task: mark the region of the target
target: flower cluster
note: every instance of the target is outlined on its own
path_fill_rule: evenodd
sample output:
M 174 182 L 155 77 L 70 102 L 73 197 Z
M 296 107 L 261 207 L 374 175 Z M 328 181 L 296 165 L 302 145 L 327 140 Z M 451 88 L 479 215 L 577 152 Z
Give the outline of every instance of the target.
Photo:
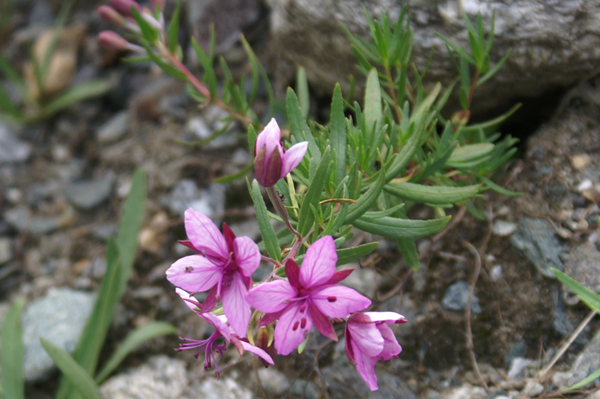
M 338 257 L 333 236 L 326 235 L 313 242 L 306 251 L 300 268 L 296 262 L 298 247 L 293 248 L 281 263 L 262 256 L 257 245 L 249 237 L 237 237 L 224 222 L 222 233 L 209 218 L 190 208 L 185 214 L 185 228 L 189 241 L 179 241 L 197 254 L 178 259 L 167 271 L 167 279 L 177 287 L 177 292 L 190 308 L 206 322 L 214 327 L 214 332 L 206 340 L 184 339 L 179 350 L 198 349 L 197 357 L 204 351 L 206 370 L 214 363 L 218 374 L 215 353 L 222 356 L 226 341 L 232 343 L 240 353 L 247 351 L 257 356 L 267 365 L 272 365 L 274 352 L 269 343 L 273 337 L 275 353 L 286 356 L 305 342 L 314 327 L 328 339 L 339 341 L 333 323 L 346 321 L 345 340 L 347 356 L 371 390 L 377 390 L 377 380 L 374 369 L 376 362 L 397 356 L 402 350 L 388 324 L 405 323 L 404 316 L 391 312 L 360 312 L 371 306 L 371 301 L 353 289 L 338 284 L 351 274 L 352 270 L 335 271 Z M 286 152 L 281 142 L 279 128 L 274 118 L 257 137 L 255 166 L 257 180 L 264 186 L 271 187 L 299 164 L 307 151 L 307 143 L 297 143 Z M 254 285 L 252 276 L 262 259 L 269 260 L 286 273 L 272 273 L 266 281 Z M 258 347 L 251 344 L 254 340 L 250 319 L 257 321 L 252 326 L 258 328 Z M 197 301 L 192 294 L 208 291 L 204 304 Z M 214 312 L 220 301 L 224 315 L 218 316 Z

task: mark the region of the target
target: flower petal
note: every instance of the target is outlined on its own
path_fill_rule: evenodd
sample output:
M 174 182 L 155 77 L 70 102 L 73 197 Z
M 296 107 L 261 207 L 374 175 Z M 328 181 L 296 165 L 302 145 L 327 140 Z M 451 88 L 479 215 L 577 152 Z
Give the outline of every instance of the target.
M 402 352 L 402 348 L 399 344 L 393 332 L 388 325 L 384 324 L 378 324 L 377 327 L 381 334 L 383 338 L 384 342 L 383 350 L 381 351 L 380 358 L 383 360 L 388 360 L 392 358 L 396 357 Z
M 233 241 L 234 241 L 236 237 L 235 233 L 231 230 L 227 224 L 227 223 L 223 222 L 222 229 L 223 234 L 226 244 L 227 244 L 228 252 L 232 252 L 233 250 Z
M 283 312 L 284 311 L 278 311 L 280 312 L 269 313 L 265 313 L 260 322 L 259 323 L 259 327 L 263 327 L 274 322 L 279 319 L 279 318 Z
M 287 150 L 283 156 L 282 166 L 280 178 L 284 178 L 288 174 L 295 168 L 297 167 L 304 157 L 306 153 L 308 146 L 308 142 L 301 142 L 294 145 Z
M 224 237 L 211 219 L 201 213 L 189 208 L 185 213 L 185 227 L 187 235 L 194 247 L 200 251 L 204 251 L 207 256 L 215 257 L 223 260 L 227 260 L 230 253 Z
M 266 164 L 272 155 L 275 151 L 279 151 L 278 147 L 281 147 L 281 131 L 275 119 L 273 117 L 265 127 L 262 132 L 260 132 L 257 138 L 257 144 L 265 147 L 265 152 Z M 263 136 L 261 141 L 259 139 Z
M 362 352 L 369 356 L 374 357 L 379 356 L 384 348 L 384 339 L 382 336 L 380 331 L 375 323 L 354 323 L 350 320 L 347 324 L 347 328 L 351 336 L 351 341 L 353 344 L 353 350 L 356 346 Z
M 249 352 L 257 356 L 266 361 L 269 365 L 274 365 L 274 362 L 272 358 L 262 349 L 252 345 L 251 344 L 244 341 L 240 341 L 242 346 L 244 350 Z
M 299 281 L 300 269 L 296 262 L 292 259 L 291 259 L 286 262 L 285 269 L 286 275 L 291 285 L 299 289 L 302 288 Z
M 180 288 L 176 288 L 176 292 L 184 302 L 190 309 L 198 314 L 201 314 L 201 305 L 197 299 L 194 296 Z
M 399 324 L 408 322 L 401 314 L 394 312 L 389 312 L 364 312 L 363 314 L 369 317 L 372 322 L 384 322 L 387 324 Z
M 253 307 L 260 311 L 267 313 L 272 313 L 280 311 L 284 309 L 288 306 L 290 300 L 297 297 L 297 290 L 289 284 L 289 282 L 282 280 L 277 280 L 271 282 L 263 283 L 251 289 L 248 293 L 246 297 L 247 302 Z
M 173 263 L 166 273 L 166 277 L 172 284 L 185 290 L 194 293 L 206 291 L 212 288 L 217 283 L 222 272 L 222 268 L 201 255 L 191 255 L 182 258 Z
M 211 313 L 204 313 L 200 315 L 204 320 L 215 328 L 227 341 L 231 342 L 231 331 L 230 333 L 231 328 L 226 323 L 227 320 L 225 316 L 218 316 Z
M 223 293 L 223 310 L 229 322 L 235 333 L 242 337 L 246 336 L 251 315 L 250 305 L 246 301 L 247 288 L 243 281 L 242 275 L 237 271 L 233 276 L 230 286 L 225 289 Z
M 356 364 L 356 368 L 358 373 L 372 391 L 378 390 L 377 377 L 374 369 L 377 359 L 369 356 L 360 350 L 360 348 L 356 345 L 356 341 L 352 340 L 351 344 L 353 347 L 354 357 Z
M 300 270 L 300 282 L 304 288 L 314 287 L 325 283 L 334 275 L 337 259 L 338 259 L 333 238 L 330 236 L 325 236 L 314 242 L 307 251 Z
M 316 289 L 311 292 L 311 299 L 323 314 L 329 317 L 338 317 L 342 318 L 347 316 L 352 313 L 365 309 L 371 304 L 370 300 L 349 287 L 333 285 L 327 285 L 320 288 Z
M 285 356 L 289 354 L 296 348 L 306 339 L 306 335 L 311 331 L 313 324 L 311 318 L 307 316 L 305 307 L 304 313 L 300 311 L 302 306 L 304 305 L 304 301 L 300 301 L 292 304 L 283 312 L 276 325 L 274 333 L 275 347 L 278 353 Z
M 331 285 L 336 284 L 342 281 L 350 275 L 355 269 L 353 268 L 351 269 L 347 269 L 335 272 L 333 276 L 324 284 L 328 285 Z
M 261 256 L 258 246 L 253 240 L 248 237 L 238 237 L 233 240 L 233 252 L 236 263 L 245 277 L 250 277 L 260 264 Z
M 321 333 L 326 337 L 332 340 L 337 342 L 338 339 L 332 324 L 322 312 L 312 303 L 309 307 L 309 313 L 311 317 L 314 324 Z

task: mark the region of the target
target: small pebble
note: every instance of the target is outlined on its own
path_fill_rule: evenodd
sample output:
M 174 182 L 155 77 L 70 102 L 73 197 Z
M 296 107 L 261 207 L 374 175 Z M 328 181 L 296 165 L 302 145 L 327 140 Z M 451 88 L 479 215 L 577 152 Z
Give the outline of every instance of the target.
M 570 160 L 571 164 L 574 169 L 579 170 L 583 169 L 590 165 L 591 161 L 590 157 L 586 154 L 582 154 L 580 155 L 576 155 L 571 157 Z
M 522 394 L 527 396 L 528 397 L 535 397 L 539 395 L 543 392 L 544 388 L 540 383 L 535 380 L 529 380 L 526 384 L 525 388 L 523 389 Z
M 496 220 L 493 225 L 492 227 L 492 231 L 494 235 L 499 236 L 508 236 L 515 232 L 517 228 L 517 224 L 510 222 L 502 220 Z
M 96 137 L 99 143 L 109 143 L 114 142 L 119 140 L 129 132 L 129 116 L 126 111 L 122 111 L 117 114 L 110 119 L 98 128 L 96 132 Z
M 11 260 L 13 255 L 11 242 L 10 238 L 6 237 L 0 237 L 0 265 L 1 265 Z
M 577 191 L 582 192 L 583 192 L 592 188 L 593 188 L 593 183 L 591 180 L 587 179 L 585 180 L 583 180 L 577 187 Z

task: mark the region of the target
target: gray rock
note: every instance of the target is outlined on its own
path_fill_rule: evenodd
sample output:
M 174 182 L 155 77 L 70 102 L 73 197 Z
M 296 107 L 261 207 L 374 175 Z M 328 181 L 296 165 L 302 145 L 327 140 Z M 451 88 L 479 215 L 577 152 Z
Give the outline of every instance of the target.
M 521 357 L 515 357 L 511 362 L 510 367 L 507 376 L 512 379 L 523 379 L 525 376 L 525 370 L 529 367 L 533 365 L 537 365 L 536 361 L 528 359 Z
M 600 284 L 600 252 L 596 249 L 595 245 L 589 242 L 585 242 L 574 249 L 570 254 L 568 259 L 565 263 L 565 273 L 596 293 Z
M 198 189 L 195 182 L 189 179 L 183 179 L 179 181 L 170 194 L 166 195 L 161 198 L 161 204 L 172 212 L 183 216 L 186 210 L 191 208 L 208 216 L 220 214 L 224 211 L 226 186 L 221 184 L 211 184 L 208 189 Z M 213 218 L 214 224 L 219 224 L 221 218 Z
M 494 235 L 499 236 L 508 236 L 512 234 L 517 229 L 517 225 L 515 223 L 509 222 L 502 220 L 495 220 L 494 223 L 492 227 L 492 231 Z
M 480 387 L 476 387 L 466 383 L 461 386 L 444 393 L 441 395 L 441 399 L 483 399 L 487 397 L 487 394 L 484 388 Z
M 35 235 L 41 235 L 48 234 L 72 223 L 74 216 L 74 212 L 71 207 L 67 208 L 61 215 L 55 216 L 32 216 L 30 210 L 25 206 L 18 206 L 5 212 L 4 217 L 5 221 L 20 232 L 29 232 Z
M 253 395 L 248 389 L 240 385 L 232 377 L 227 376 L 217 381 L 211 376 L 199 381 L 197 377 L 192 384 L 188 386 L 188 378 L 184 361 L 170 358 L 163 355 L 150 358 L 145 364 L 108 379 L 100 388 L 100 396 L 104 399 L 169 399 L 175 397 L 183 399 L 252 399 Z
M 278 397 L 283 397 L 286 392 L 290 389 L 290 383 L 285 375 L 272 367 L 267 368 L 260 368 L 258 372 L 262 386 L 266 392 L 267 392 Z
M 566 372 L 555 373 L 552 380 L 554 384 L 560 388 L 564 388 L 569 387 L 581 381 L 589 375 L 600 368 L 600 329 L 580 354 L 578 355 L 570 369 Z
M 129 116 L 127 111 L 121 111 L 115 115 L 110 119 L 98 128 L 96 132 L 96 137 L 99 143 L 109 143 L 114 142 L 119 140 L 129 132 Z
M 312 399 L 319 399 L 318 391 L 316 387 L 312 382 L 302 379 L 298 379 L 293 382 L 290 388 L 290 393 L 297 397 L 301 398 Z
M 523 342 L 519 342 L 514 344 L 509 351 L 505 356 L 504 361 L 506 368 L 510 367 L 514 359 L 519 358 L 524 358 L 527 354 L 528 349 L 527 345 Z
M 38 381 L 47 377 L 49 372 L 54 369 L 54 364 L 40 344 L 40 337 L 43 337 L 68 352 L 74 349 L 94 306 L 96 295 L 92 293 L 80 292 L 65 288 L 50 290 L 45 296 L 38 299 L 27 306 L 22 316 L 23 338 L 25 348 L 24 373 L 26 381 Z
M 464 311 L 467 304 L 470 287 L 468 283 L 464 281 L 457 281 L 448 288 L 445 293 L 442 302 L 442 306 L 445 310 L 458 311 Z M 479 304 L 478 299 L 474 294 L 471 300 L 471 313 L 481 313 L 481 308 Z
M 541 274 L 547 277 L 554 278 L 550 270 L 551 266 L 560 270 L 564 269 L 560 256 L 564 252 L 564 248 L 559 242 L 551 225 L 547 220 L 541 219 L 522 218 L 516 232 L 511 238 L 511 243 L 514 247 L 523 252 L 534 265 Z
M 13 255 L 12 248 L 12 244 L 10 238 L 6 237 L 0 237 L 0 265 L 1 265 L 11 260 Z
M 434 56 L 425 78 L 425 84 L 440 81 L 447 85 L 457 74 L 443 41 L 435 35 L 437 31 L 464 48 L 468 46 L 468 37 L 462 18 L 462 12 L 473 21 L 478 12 L 482 13 L 486 32 L 490 27 L 492 14 L 495 10 L 496 28 L 491 58 L 494 64 L 512 47 L 512 56 L 496 77 L 486 83 L 477 95 L 478 101 L 477 107 L 486 108 L 506 104 L 507 100 L 520 96 L 535 96 L 555 88 L 569 86 L 596 69 L 600 61 L 600 39 L 596 22 L 600 16 L 599 0 L 506 1 L 496 0 L 410 0 L 406 1 L 386 0 L 350 0 L 341 2 L 334 0 L 269 0 L 272 7 L 271 20 L 271 33 L 274 40 L 275 52 L 281 59 L 278 80 L 282 83 L 291 81 L 296 69 L 292 65 L 305 66 L 310 86 L 331 94 L 336 82 L 348 84 L 347 77 L 351 74 L 356 75 L 356 59 L 341 25 L 345 25 L 351 32 L 365 39 L 369 38 L 363 7 L 373 15 L 389 12 L 393 22 L 397 18 L 402 6 L 407 5 L 414 31 L 413 61 L 421 70 L 426 64 L 430 51 L 434 48 Z M 579 43 L 576 48 L 571 43 Z
M 66 191 L 67 196 L 70 202 L 77 207 L 84 210 L 90 210 L 101 204 L 109 198 L 112 192 L 117 177 L 111 171 L 102 178 L 91 180 L 78 181 L 70 184 Z
M 106 241 L 112 236 L 116 236 L 118 230 L 116 225 L 112 224 L 102 224 L 94 228 L 92 232 L 92 236 L 97 239 L 102 241 Z
M 544 390 L 544 388 L 542 384 L 535 380 L 528 380 L 524 388 L 521 393 L 523 395 L 527 397 L 535 397 L 541 394 Z
M 17 138 L 13 131 L 9 129 L 6 125 L 0 123 L 0 164 L 7 163 L 19 163 L 27 161 L 31 154 L 31 145 Z

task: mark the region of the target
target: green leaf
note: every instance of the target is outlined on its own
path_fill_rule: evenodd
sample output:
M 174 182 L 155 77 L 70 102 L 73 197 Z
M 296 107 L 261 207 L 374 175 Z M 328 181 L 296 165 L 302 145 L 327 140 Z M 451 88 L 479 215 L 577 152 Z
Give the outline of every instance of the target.
M 381 193 L 385 184 L 385 170 L 381 170 L 378 178 L 375 184 L 372 184 L 366 192 L 360 195 L 356 202 L 350 205 L 348 213 L 345 220 L 345 224 L 349 224 L 360 217 L 372 207 L 376 203 L 377 199 Z
M 510 49 L 500 61 L 491 69 L 480 78 L 477 83 L 476 86 L 477 87 L 484 83 L 496 74 L 502 67 L 506 62 L 510 56 L 511 54 L 512 49 Z
M 307 124 L 300 107 L 298 99 L 293 89 L 288 88 L 286 99 L 286 108 L 292 134 L 297 141 L 297 142 L 308 141 L 308 149 L 309 155 L 313 158 L 315 163 L 320 163 L 321 159 L 321 152 L 318 147 L 310 129 Z
M 296 74 L 296 88 L 300 105 L 304 119 L 308 118 L 309 111 L 310 101 L 308 84 L 305 70 L 303 67 L 299 67 Z
M 19 90 L 24 97 L 27 92 L 27 90 L 24 82 L 22 78 L 19 74 L 16 69 L 14 69 L 8 60 L 0 53 L 0 70 L 6 77 L 9 82 L 15 85 Z
M 565 392 L 585 387 L 587 385 L 593 382 L 597 379 L 600 378 L 600 368 L 580 382 L 570 387 L 562 389 L 563 390 L 560 391 Z
M 8 94 L 0 84 L 0 111 L 10 115 L 12 118 L 19 119 L 24 118 L 25 116 L 18 106 L 12 103 Z
M 372 68 L 368 75 L 366 84 L 364 102 L 364 113 L 367 132 L 367 141 L 368 145 L 373 145 L 373 134 L 381 129 L 382 121 L 382 114 L 383 116 L 381 97 L 381 91 L 377 69 Z
M 8 399 L 23 399 L 25 394 L 23 371 L 24 352 L 23 333 L 21 323 L 21 315 L 24 305 L 24 299 L 21 298 L 15 301 L 9 309 L 2 324 L 0 339 L 0 367 L 2 371 L 2 379 L 0 386 L 4 392 L 4 396 Z
M 98 360 L 106 335 L 111 323 L 117 305 L 121 297 L 122 293 L 120 286 L 122 269 L 121 270 L 118 246 L 114 239 L 110 238 L 107 244 L 107 251 L 106 255 L 107 263 L 107 268 L 101 284 L 97 299 L 94 308 L 81 336 L 76 348 L 73 352 L 73 358 L 89 375 L 93 375 L 96 369 Z M 59 387 L 57 398 L 62 399 L 69 397 L 72 391 L 72 387 L 68 379 L 63 379 Z
M 270 221 L 264 199 L 260 190 L 260 186 L 258 182 L 254 180 L 251 187 L 249 181 L 247 181 L 248 187 L 253 200 L 257 219 L 260 231 L 264 241 L 266 250 L 270 257 L 278 261 L 281 261 L 281 248 L 273 227 Z
M 106 363 L 102 369 L 95 378 L 95 382 L 99 385 L 106 380 L 109 376 L 119 365 L 125 358 L 130 353 L 143 343 L 153 338 L 172 334 L 176 334 L 176 328 L 172 325 L 170 323 L 155 321 L 140 327 L 129 333 L 129 335 L 121 342 L 116 350 Z
M 555 268 L 551 268 L 551 272 L 556 276 L 556 278 L 574 293 L 591 309 L 599 313 L 600 313 L 600 296 L 578 282 L 572 278 Z
M 495 183 L 491 180 L 487 178 L 484 176 L 479 176 L 479 179 L 486 184 L 493 190 L 503 195 L 515 197 L 521 196 L 524 193 L 509 190 Z
M 494 148 L 494 144 L 490 143 L 479 143 L 475 144 L 464 145 L 455 149 L 447 163 L 447 166 L 454 167 L 461 166 L 462 163 L 466 163 L 475 161 L 480 159 L 484 157 L 491 152 Z
M 330 122 L 330 131 L 331 129 L 330 141 L 334 152 L 336 169 L 335 174 L 335 185 L 339 186 L 346 175 L 347 167 L 346 153 L 347 139 L 347 135 L 345 125 L 344 107 L 341 89 L 339 83 L 337 83 L 334 90 L 331 108 Z
M 255 129 L 253 125 L 250 124 L 248 127 L 248 131 L 247 136 L 248 134 L 248 139 L 249 151 L 252 156 L 254 156 L 255 152 L 255 145 L 257 137 L 257 134 Z
M 253 102 L 258 92 L 259 84 L 259 74 L 262 68 L 258 60 L 251 47 L 242 34 L 241 37 L 241 41 L 245 51 L 249 59 L 251 67 L 252 79 L 252 86 L 249 99 L 249 103 Z
M 253 170 L 254 164 L 255 163 L 251 162 L 239 171 L 235 173 L 217 178 L 213 179 L 213 183 L 230 183 L 235 181 L 245 176 Z
M 387 192 L 400 198 L 420 203 L 425 203 L 435 205 L 440 205 L 458 203 L 466 200 L 474 196 L 479 193 L 481 189 L 481 185 L 475 185 L 459 187 L 435 186 L 428 186 L 406 182 L 398 184 L 387 184 L 383 189 Z
M 496 131 L 497 128 L 513 114 L 521 107 L 520 103 L 514 106 L 508 111 L 502 115 L 498 117 L 483 123 L 466 126 L 462 127 L 461 130 L 463 134 L 467 134 L 476 133 L 481 129 L 487 134 Z
M 87 80 L 70 88 L 42 108 L 40 112 L 40 118 L 47 118 L 64 109 L 79 102 L 103 95 L 112 89 L 112 83 L 107 80 Z
M 191 43 L 193 48 L 201 65 L 204 70 L 205 76 L 205 80 L 207 81 L 211 98 L 212 99 L 216 98 L 217 94 L 217 81 L 214 69 L 212 65 L 212 61 L 209 56 L 207 56 L 196 40 L 192 36 Z
M 65 351 L 44 338 L 40 338 L 41 345 L 63 374 L 71 383 L 75 390 L 85 399 L 100 399 L 97 388 L 97 387 L 89 373 L 83 368 Z
M 396 240 L 399 249 L 404 259 L 414 272 L 419 269 L 420 265 L 419 257 L 416 244 L 413 238 L 399 237 Z
M 328 171 L 332 161 L 332 156 L 330 147 L 328 146 L 323 154 L 323 157 L 312 181 L 311 181 L 305 194 L 301 206 L 298 221 L 298 232 L 304 237 L 310 230 L 315 222 L 314 217 L 310 209 L 311 205 L 315 208 L 321 207 L 319 204 L 324 185 L 328 175 Z
M 176 6 L 175 11 L 174 11 L 168 28 L 166 34 L 168 38 L 168 43 L 170 53 L 175 53 L 178 43 L 179 25 L 179 21 L 181 5 L 181 0 L 178 0 Z
M 142 45 L 145 49 L 148 55 L 152 60 L 156 64 L 166 73 L 176 78 L 181 80 L 188 81 L 188 77 L 184 72 L 169 64 L 162 60 L 162 58 L 157 55 L 153 50 L 147 40 L 142 39 L 141 42 Z
M 410 238 L 415 238 L 430 235 L 438 232 L 444 228 L 450 220 L 452 216 L 448 216 L 439 219 L 425 220 L 414 220 L 399 218 L 387 217 L 372 219 L 364 216 L 351 223 L 356 227 L 366 232 L 386 237 L 395 238 L 403 237 Z
M 133 17 L 136 21 L 141 30 L 142 35 L 147 42 L 152 44 L 156 43 L 159 36 L 158 30 L 154 27 L 147 21 L 143 17 L 138 9 L 132 5 L 131 10 Z
M 470 63 L 476 66 L 476 62 L 474 58 L 470 56 L 461 48 L 439 33 L 435 31 L 435 34 L 439 37 L 462 58 L 466 60 Z
M 147 194 L 146 189 L 146 174 L 142 169 L 138 169 L 133 176 L 130 191 L 125 202 L 118 232 L 117 241 L 120 257 L 121 277 L 120 292 L 122 293 L 125 289 L 130 276 L 134 261 L 137 247 L 139 233 L 145 210 Z
M 379 242 L 373 242 L 354 247 L 335 250 L 338 256 L 338 260 L 335 266 L 339 266 L 350 263 L 367 255 L 373 251 L 379 246 Z

